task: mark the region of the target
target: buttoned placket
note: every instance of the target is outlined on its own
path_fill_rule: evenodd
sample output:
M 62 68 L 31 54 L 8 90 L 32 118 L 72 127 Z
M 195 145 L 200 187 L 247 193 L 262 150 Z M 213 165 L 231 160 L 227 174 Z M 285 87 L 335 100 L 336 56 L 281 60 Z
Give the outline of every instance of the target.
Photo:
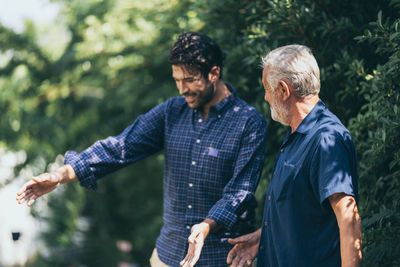
M 188 222 L 186 226 L 186 230 L 190 230 L 192 226 L 192 222 L 189 219 L 195 208 L 194 205 L 194 200 L 193 198 L 195 194 L 196 184 L 196 172 L 199 167 L 200 161 L 199 163 L 200 156 L 205 147 L 202 141 L 202 134 L 207 128 L 210 123 L 214 120 L 218 120 L 222 118 L 222 114 L 210 112 L 209 116 L 206 121 L 203 118 L 201 112 L 194 108 L 193 113 L 193 131 L 194 135 L 192 148 L 191 155 L 191 169 L 187 184 L 187 189 L 186 214 Z
M 202 147 L 202 142 L 201 138 L 203 130 L 206 128 L 208 121 L 204 121 L 201 112 L 194 108 L 193 113 L 193 137 L 191 153 L 191 162 L 189 175 L 187 183 L 186 206 L 186 217 L 187 223 L 186 228 L 189 232 L 193 223 L 191 220 L 194 209 L 195 200 L 194 200 L 196 185 L 196 173 L 199 167 L 200 161 L 199 163 Z
M 271 194 L 268 190 L 267 195 L 267 203 L 268 207 L 267 210 L 267 214 L 264 215 L 263 227 L 266 228 L 268 227 L 268 218 L 270 217 L 266 216 L 269 212 L 270 208 L 269 207 L 271 203 Z
M 272 210 L 271 206 L 273 203 L 274 199 L 274 195 L 271 188 L 270 184 L 270 188 L 267 192 L 266 197 L 265 208 L 265 212 L 262 224 L 262 229 L 266 236 L 270 235 L 268 233 L 271 229 L 269 223 L 271 220 L 271 214 Z M 293 140 L 294 135 L 292 134 L 288 134 L 285 138 L 279 150 L 279 152 L 277 162 L 274 167 L 271 183 L 273 183 L 273 179 L 277 179 L 277 174 L 276 167 L 282 159 L 286 150 L 287 145 Z M 260 251 L 263 251 L 265 247 L 264 246 L 260 244 L 260 248 L 259 246 Z

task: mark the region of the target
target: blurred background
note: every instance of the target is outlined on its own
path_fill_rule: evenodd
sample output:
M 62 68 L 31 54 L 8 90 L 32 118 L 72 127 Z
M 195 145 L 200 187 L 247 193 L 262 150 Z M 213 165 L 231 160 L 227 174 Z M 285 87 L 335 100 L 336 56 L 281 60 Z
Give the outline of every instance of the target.
M 264 199 L 275 157 L 287 128 L 270 120 L 267 106 L 263 99 L 260 60 L 268 51 L 279 46 L 294 43 L 304 44 L 312 48 L 321 68 L 321 98 L 350 130 L 357 148 L 359 167 L 359 207 L 363 222 L 364 266 L 400 266 L 400 87 L 400 0 L 305 1 L 229 0 L 88 0 L 84 1 L 72 0 L 0 0 L 0 266 L 67 267 L 89 266 L 119 267 L 146 266 L 162 224 L 162 182 L 163 154 L 158 154 L 101 179 L 97 192 L 86 191 L 74 183 L 59 188 L 36 202 L 32 208 L 16 204 L 15 197 L 19 187 L 32 176 L 61 166 L 65 150 L 81 151 L 95 141 L 119 133 L 139 115 L 178 93 L 173 82 L 167 56 L 176 36 L 185 31 L 200 31 L 214 38 L 226 54 L 223 79 L 236 86 L 238 95 L 253 105 L 267 116 L 269 123 L 267 152 L 263 174 L 257 192 L 259 222 L 261 218 Z

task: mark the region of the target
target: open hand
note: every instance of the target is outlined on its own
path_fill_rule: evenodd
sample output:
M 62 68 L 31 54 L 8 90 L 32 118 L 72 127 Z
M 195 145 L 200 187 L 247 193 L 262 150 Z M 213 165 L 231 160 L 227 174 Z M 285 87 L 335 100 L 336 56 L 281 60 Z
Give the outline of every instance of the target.
M 51 172 L 49 173 L 45 173 L 40 175 L 36 177 L 32 177 L 32 179 L 23 185 L 20 190 L 17 194 L 17 200 L 19 204 L 21 204 L 28 200 L 27 205 L 30 206 L 33 204 L 36 199 L 43 195 L 52 191 L 60 185 L 62 178 L 60 174 L 56 172 Z
M 188 251 L 186 257 L 179 263 L 183 267 L 193 267 L 197 262 L 200 256 L 202 248 L 204 244 L 204 241 L 209 232 L 210 228 L 209 224 L 207 223 L 202 222 L 202 223 L 194 225 L 191 230 L 191 234 L 188 239 L 189 243 L 189 246 Z
M 258 248 L 261 235 L 261 229 L 260 229 L 252 233 L 238 237 L 234 239 L 228 239 L 229 243 L 234 246 L 228 254 L 227 259 L 227 264 L 231 264 L 232 267 L 239 267 L 250 266 L 256 257 L 258 252 Z

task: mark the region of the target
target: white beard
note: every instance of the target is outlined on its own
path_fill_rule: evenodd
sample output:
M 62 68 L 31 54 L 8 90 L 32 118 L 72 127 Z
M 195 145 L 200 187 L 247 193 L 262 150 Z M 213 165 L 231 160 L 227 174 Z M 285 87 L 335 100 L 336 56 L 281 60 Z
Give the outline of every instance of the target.
M 279 122 L 284 125 L 289 125 L 288 121 L 287 123 L 288 113 L 289 113 L 288 110 L 284 106 L 280 104 L 275 104 L 278 102 L 276 98 L 275 98 L 273 102 L 274 102 L 272 106 L 270 103 L 270 106 L 271 118 L 275 121 Z M 274 108 L 273 106 L 274 104 Z

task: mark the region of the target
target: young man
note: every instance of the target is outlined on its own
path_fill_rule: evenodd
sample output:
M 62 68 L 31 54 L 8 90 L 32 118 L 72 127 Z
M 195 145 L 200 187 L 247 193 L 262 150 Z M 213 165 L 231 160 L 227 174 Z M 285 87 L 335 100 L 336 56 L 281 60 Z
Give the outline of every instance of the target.
M 262 228 L 253 233 L 228 241 L 235 246 L 230 252 L 226 261 L 234 267 L 250 265 L 258 253 L 257 267 L 289 266 L 308 267 L 357 266 L 361 266 L 361 221 L 357 208 L 357 176 L 355 150 L 350 134 L 337 117 L 328 110 L 318 96 L 320 85 L 319 69 L 316 61 L 309 48 L 301 45 L 289 45 L 271 51 L 263 60 L 263 83 L 265 90 L 265 99 L 270 105 L 272 119 L 290 127 L 279 152 L 266 198 Z
M 169 99 L 138 118 L 119 135 L 98 141 L 81 153 L 68 151 L 65 156 L 65 165 L 54 172 L 43 174 L 26 183 L 19 193 L 18 199 L 21 203 L 27 200 L 29 206 L 40 196 L 51 191 L 63 183 L 79 179 L 81 185 L 91 189 L 96 188 L 98 179 L 108 173 L 135 162 L 161 150 L 165 152 L 164 181 L 164 225 L 157 240 L 151 261 L 151 266 L 192 266 L 198 261 L 197 266 L 226 266 L 226 258 L 231 246 L 226 239 L 250 232 L 253 223 L 255 203 L 254 194 L 262 168 L 266 138 L 266 121 L 260 113 L 236 96 L 234 88 L 221 79 L 223 55 L 218 45 L 206 35 L 189 32 L 179 36 L 170 52 L 169 59 L 172 66 L 172 74 L 181 96 Z

